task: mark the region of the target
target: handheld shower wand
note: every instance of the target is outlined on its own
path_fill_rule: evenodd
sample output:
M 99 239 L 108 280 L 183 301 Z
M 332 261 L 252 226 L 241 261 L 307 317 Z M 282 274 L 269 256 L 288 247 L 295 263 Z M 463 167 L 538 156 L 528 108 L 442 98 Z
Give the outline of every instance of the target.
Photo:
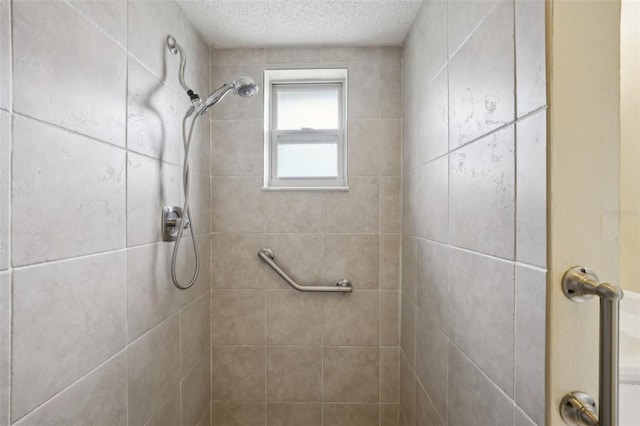
M 199 118 L 207 112 L 209 108 L 216 104 L 226 96 L 230 91 L 242 97 L 254 96 L 259 90 L 257 85 L 251 77 L 242 77 L 224 85 L 212 92 L 203 103 L 199 95 L 192 90 L 186 83 L 184 79 L 184 74 L 186 66 L 186 54 L 184 50 L 170 34 L 167 38 L 168 49 L 173 55 L 180 54 L 179 80 L 181 86 L 189 97 L 192 104 L 186 112 L 182 121 L 182 135 L 184 151 L 183 178 L 184 204 L 182 208 L 173 206 L 164 207 L 162 219 L 163 239 L 167 241 L 175 241 L 172 258 L 171 267 L 172 280 L 175 286 L 180 289 L 187 289 L 194 285 L 199 274 L 200 264 L 200 259 L 194 232 L 194 227 L 189 208 L 190 176 L 190 163 L 189 157 L 193 133 Z M 195 270 L 190 280 L 186 284 L 182 284 L 177 277 L 176 267 L 178 252 L 184 229 L 190 229 L 195 257 Z M 191 122 L 187 133 L 187 121 L 192 116 Z

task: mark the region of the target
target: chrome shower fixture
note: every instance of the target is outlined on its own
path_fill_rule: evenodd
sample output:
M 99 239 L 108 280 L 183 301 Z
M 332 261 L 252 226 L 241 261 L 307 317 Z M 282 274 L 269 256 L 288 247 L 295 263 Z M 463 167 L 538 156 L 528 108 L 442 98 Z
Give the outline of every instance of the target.
M 200 114 L 203 114 L 207 109 L 216 104 L 226 96 L 231 90 L 235 94 L 241 97 L 251 97 L 258 93 L 259 89 L 257 85 L 253 79 L 249 77 L 241 77 L 227 84 L 225 84 L 210 94 L 204 102 L 204 108 Z
M 206 113 L 208 109 L 220 101 L 225 95 L 231 91 L 241 97 L 249 97 L 255 95 L 258 91 L 258 86 L 251 77 L 242 77 L 222 86 L 209 95 L 205 101 L 187 85 L 184 79 L 184 74 L 186 66 L 186 54 L 184 50 L 170 34 L 166 40 L 168 49 L 173 55 L 180 54 L 179 83 L 191 100 L 191 105 L 184 115 L 182 122 L 182 135 L 184 151 L 183 176 L 184 204 L 182 208 L 175 206 L 167 206 L 163 208 L 162 219 L 163 240 L 168 241 L 175 241 L 171 265 L 171 272 L 174 285 L 180 289 L 188 289 L 196 282 L 200 267 L 200 258 L 193 228 L 194 224 L 189 207 L 190 179 L 190 166 L 189 157 L 193 133 L 199 118 Z M 182 284 L 177 277 L 176 266 L 180 243 L 185 229 L 190 230 L 195 256 L 195 269 L 191 279 L 186 284 Z M 193 116 L 188 127 L 187 120 Z

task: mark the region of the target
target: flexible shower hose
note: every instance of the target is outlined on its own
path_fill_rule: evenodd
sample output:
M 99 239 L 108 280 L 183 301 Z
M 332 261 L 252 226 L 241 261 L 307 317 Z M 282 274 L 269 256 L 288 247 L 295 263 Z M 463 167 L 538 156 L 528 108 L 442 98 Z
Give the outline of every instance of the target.
M 190 185 L 190 172 L 189 155 L 193 133 L 200 114 L 194 114 L 191 108 L 185 115 L 182 121 L 182 135 L 184 150 L 183 177 L 184 202 L 182 213 L 182 220 L 177 223 L 178 229 L 178 234 L 174 245 L 171 266 L 171 273 L 173 282 L 176 287 L 180 289 L 187 289 L 194 285 L 197 279 L 199 273 L 200 265 L 199 253 L 195 237 L 193 220 L 190 213 L 189 201 Z M 193 275 L 187 284 L 181 284 L 177 276 L 176 267 L 178 254 L 183 232 L 186 227 L 189 227 L 195 255 L 195 270 Z M 186 128 L 188 117 L 193 114 L 193 117 L 188 134 L 186 132 Z

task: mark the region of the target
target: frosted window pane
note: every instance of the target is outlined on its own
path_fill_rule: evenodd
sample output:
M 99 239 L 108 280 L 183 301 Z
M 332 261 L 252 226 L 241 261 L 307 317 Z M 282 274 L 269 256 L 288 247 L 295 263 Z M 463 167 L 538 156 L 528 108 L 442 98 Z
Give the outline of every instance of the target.
M 278 130 L 299 130 L 303 128 L 322 129 L 339 129 L 339 90 L 335 87 L 326 87 L 308 88 L 302 89 L 298 86 L 289 88 L 282 86 L 277 88 L 277 121 L 276 125 Z
M 313 177 L 324 178 L 334 178 L 338 176 L 338 146 L 337 141 L 328 139 L 310 143 L 306 141 L 279 143 L 277 149 L 277 174 L 278 178 L 309 178 Z

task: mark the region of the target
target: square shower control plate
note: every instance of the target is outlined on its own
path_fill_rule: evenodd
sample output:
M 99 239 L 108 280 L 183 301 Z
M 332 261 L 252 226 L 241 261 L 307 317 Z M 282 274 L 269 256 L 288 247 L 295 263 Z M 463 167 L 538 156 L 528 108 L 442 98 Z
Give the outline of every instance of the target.
M 178 227 L 182 222 L 182 208 L 177 206 L 164 206 L 162 213 L 162 223 L 161 223 L 164 241 L 173 241 L 177 240 L 178 233 L 179 229 Z

